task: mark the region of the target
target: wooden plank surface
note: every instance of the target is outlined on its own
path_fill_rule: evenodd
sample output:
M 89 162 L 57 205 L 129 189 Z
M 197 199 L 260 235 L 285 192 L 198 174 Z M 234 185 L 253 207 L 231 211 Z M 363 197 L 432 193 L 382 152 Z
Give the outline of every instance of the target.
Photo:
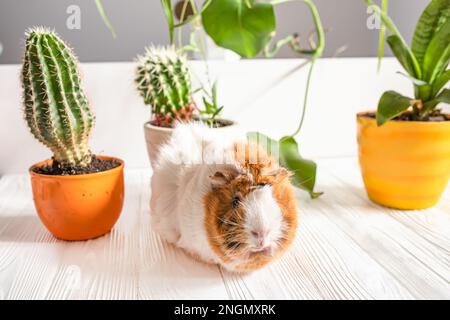
M 204 264 L 193 259 L 180 250 L 162 241 L 151 229 L 148 204 L 150 193 L 149 184 L 150 172 L 142 170 L 126 170 L 126 200 L 121 218 L 111 233 L 101 238 L 84 242 L 65 242 L 54 239 L 41 224 L 33 207 L 29 179 L 27 175 L 6 175 L 0 179 L 0 298 L 13 299 L 82 299 L 86 298 L 99 299 L 443 299 L 450 299 L 450 193 L 448 188 L 438 206 L 428 210 L 403 212 L 379 207 L 368 200 L 363 189 L 356 158 L 321 160 L 317 187 L 326 193 L 318 200 L 311 200 L 299 191 L 300 224 L 297 238 L 291 250 L 281 259 L 262 270 L 249 274 L 232 274 L 216 266 Z

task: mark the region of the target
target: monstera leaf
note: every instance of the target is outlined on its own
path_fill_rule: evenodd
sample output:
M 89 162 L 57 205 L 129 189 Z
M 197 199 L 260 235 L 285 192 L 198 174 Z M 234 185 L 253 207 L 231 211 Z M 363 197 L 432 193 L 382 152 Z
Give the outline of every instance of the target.
M 271 33 L 275 31 L 276 25 L 274 10 L 273 5 L 269 3 L 262 3 L 251 0 L 211 0 L 206 8 L 202 11 L 202 23 L 206 32 L 214 41 L 218 46 L 229 49 L 244 57 L 255 57 L 268 44 L 271 38 Z
M 293 137 L 289 136 L 281 138 L 279 141 L 272 139 L 259 132 L 252 132 L 247 134 L 248 140 L 255 142 L 263 146 L 269 154 L 276 157 L 278 156 L 281 165 L 293 173 L 292 179 L 292 183 L 296 186 L 308 192 L 313 199 L 319 197 L 323 192 L 315 192 L 314 190 L 316 178 L 317 165 L 313 161 L 305 159 L 300 156 L 297 143 Z

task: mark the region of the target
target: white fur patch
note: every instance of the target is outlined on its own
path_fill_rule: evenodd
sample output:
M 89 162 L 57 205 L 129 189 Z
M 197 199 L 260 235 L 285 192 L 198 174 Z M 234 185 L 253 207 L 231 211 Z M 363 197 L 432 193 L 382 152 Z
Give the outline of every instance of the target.
M 243 203 L 246 213 L 245 220 L 245 227 L 248 237 L 248 244 L 250 248 L 259 249 L 266 247 L 270 247 L 274 248 L 276 245 L 276 241 L 282 237 L 282 224 L 283 220 L 281 210 L 273 195 L 271 186 L 265 186 L 251 192 L 244 200 Z
M 151 212 L 153 229 L 168 241 L 200 257 L 205 261 L 219 263 L 219 259 L 210 248 L 204 223 L 205 217 L 203 200 L 205 196 L 211 189 L 211 181 L 209 177 L 229 164 L 223 164 L 224 157 L 233 158 L 232 147 L 238 132 L 228 134 L 218 133 L 201 123 L 192 123 L 188 124 L 178 124 L 174 130 L 171 138 L 167 144 L 161 147 L 154 170 L 151 183 Z

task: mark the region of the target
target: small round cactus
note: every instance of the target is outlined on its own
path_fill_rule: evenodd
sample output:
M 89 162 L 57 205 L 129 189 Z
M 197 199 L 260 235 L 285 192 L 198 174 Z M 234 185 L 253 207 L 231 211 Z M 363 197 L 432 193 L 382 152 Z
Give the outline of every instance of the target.
M 50 149 L 53 153 L 54 160 L 62 166 L 76 166 L 83 167 L 90 164 L 92 157 L 87 143 L 94 121 L 94 116 L 90 109 L 87 99 L 81 87 L 76 57 L 72 51 L 55 32 L 43 27 L 35 27 L 26 32 L 26 44 L 21 77 L 23 89 L 23 99 L 25 119 L 34 137 Z
M 187 121 L 191 119 L 196 107 L 192 99 L 191 84 L 186 56 L 173 47 L 158 47 L 153 46 L 146 48 L 146 53 L 138 58 L 135 81 L 139 92 L 144 99 L 144 103 L 152 106 L 152 119 L 154 123 L 159 126 L 171 127 L 174 120 L 183 120 Z

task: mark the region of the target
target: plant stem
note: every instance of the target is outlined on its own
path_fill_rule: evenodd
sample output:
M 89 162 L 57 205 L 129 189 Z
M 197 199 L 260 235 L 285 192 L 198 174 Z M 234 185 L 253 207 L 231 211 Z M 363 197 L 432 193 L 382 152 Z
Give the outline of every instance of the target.
M 302 128 L 304 121 L 306 113 L 308 101 L 310 87 L 312 75 L 313 70 L 316 59 L 322 56 L 325 46 L 325 34 L 323 26 L 317 8 L 314 3 L 310 0 L 272 0 L 270 3 L 273 5 L 296 1 L 301 1 L 307 5 L 313 18 L 314 23 L 317 35 L 317 40 L 318 44 L 313 50 L 308 52 L 312 56 L 310 61 L 311 65 L 308 73 L 302 111 L 298 126 L 295 132 L 290 136 L 293 137 L 299 134 Z M 295 51 L 301 54 L 304 54 L 304 51 L 294 50 Z
M 95 1 L 97 8 L 98 11 L 104 23 L 111 33 L 114 39 L 115 37 L 116 39 L 116 34 L 114 28 L 107 15 L 103 5 L 102 0 L 95 0 Z
M 184 1 L 180 17 L 180 22 L 183 22 L 184 20 L 187 8 L 187 6 L 190 2 L 190 0 L 184 0 Z M 182 45 L 182 29 L 181 27 L 178 31 L 178 45 L 181 49 Z
M 378 57 L 377 73 L 378 72 L 380 72 L 381 67 L 382 59 L 384 55 L 385 39 L 386 31 L 386 27 L 380 17 L 381 22 L 379 38 Z M 388 8 L 388 0 L 382 0 L 382 4 L 381 9 L 384 14 L 387 14 Z
M 212 1 L 213 0 L 206 0 L 203 4 L 201 9 L 186 19 L 186 20 L 174 25 L 174 29 L 179 28 L 191 23 L 193 21 L 198 18 L 203 11 L 209 6 Z M 186 0 L 189 1 L 191 0 Z
M 299 134 L 302 128 L 304 122 L 307 106 L 308 99 L 310 86 L 312 75 L 313 69 L 316 59 L 317 58 L 314 58 L 310 60 L 310 68 L 308 72 L 307 81 L 306 85 L 304 98 L 303 103 L 303 108 L 299 124 L 296 130 L 290 137 L 294 137 Z
M 197 32 L 199 45 L 198 46 L 201 58 L 204 62 L 205 66 L 205 71 L 207 83 L 210 90 L 212 90 L 212 85 L 210 75 L 209 67 L 207 59 L 206 47 L 204 39 L 204 34 L 203 36 L 201 21 L 199 23 L 199 17 L 197 17 L 194 21 L 194 26 L 193 26 Z M 194 0 L 189 0 L 191 4 L 194 16 L 195 15 L 199 14 L 198 13 Z
M 287 44 L 292 43 L 295 38 L 295 36 L 291 35 L 279 40 L 274 44 L 272 49 L 270 49 L 269 44 L 264 50 L 264 56 L 267 58 L 272 58 L 277 55 L 277 54 L 282 47 Z
M 313 50 L 315 50 L 315 54 L 312 56 L 315 58 L 322 56 L 325 46 L 325 33 L 323 27 L 317 8 L 313 2 L 309 0 L 302 0 L 309 8 L 312 15 L 317 34 L 317 38 L 318 42 L 317 47 Z

